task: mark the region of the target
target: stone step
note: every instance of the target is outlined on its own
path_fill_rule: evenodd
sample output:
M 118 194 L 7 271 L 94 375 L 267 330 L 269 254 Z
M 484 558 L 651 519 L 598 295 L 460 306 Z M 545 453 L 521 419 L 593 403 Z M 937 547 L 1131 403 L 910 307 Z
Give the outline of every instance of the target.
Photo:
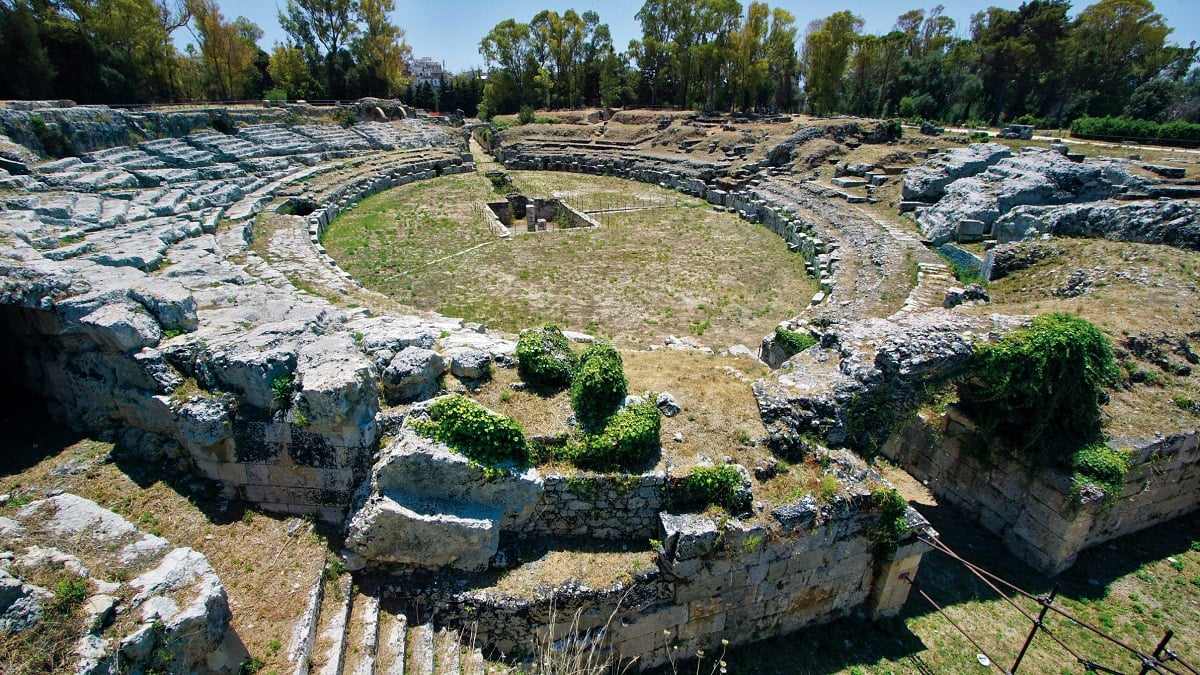
M 435 633 L 432 625 L 428 622 L 409 628 L 406 641 L 407 649 L 407 675 L 434 675 L 435 655 Z
M 461 675 L 462 667 L 461 663 L 462 653 L 458 632 L 443 628 L 435 635 L 435 675 Z
M 402 614 L 396 615 L 384 614 L 380 619 L 388 624 L 384 629 L 386 636 L 378 651 L 377 660 L 377 672 L 381 675 L 405 675 L 407 663 L 406 644 L 409 631 L 406 617 Z
M 335 584 L 339 592 L 332 595 L 327 594 L 322 608 L 319 632 L 313 658 L 320 665 L 311 671 L 321 675 L 341 675 L 344 663 L 347 632 L 353 597 L 351 593 L 353 582 L 351 575 L 345 574 Z
M 375 675 L 377 668 L 377 660 L 380 614 L 380 602 L 377 595 L 358 593 L 354 600 L 351 621 L 351 631 L 349 636 L 346 662 L 342 671 L 343 675 Z

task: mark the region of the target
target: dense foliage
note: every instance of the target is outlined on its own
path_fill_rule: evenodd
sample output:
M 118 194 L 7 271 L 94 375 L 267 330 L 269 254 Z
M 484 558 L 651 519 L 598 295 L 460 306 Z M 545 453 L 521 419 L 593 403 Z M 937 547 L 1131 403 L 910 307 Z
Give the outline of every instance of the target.
M 978 344 L 968 367 L 975 377 L 967 385 L 968 400 L 986 408 L 986 415 L 976 416 L 992 427 L 980 430 L 998 433 L 1012 451 L 1035 458 L 1039 463 L 1069 465 L 1076 449 L 1099 438 L 1101 420 L 1100 405 L 1104 396 L 1103 387 L 1115 380 L 1116 374 L 1111 345 L 1096 326 L 1082 319 L 1062 314 L 1047 314 L 1036 317 L 1029 327 L 1014 331 L 996 342 Z
M 70 3 L 6 0 L 0 10 L 0 98 L 68 98 L 87 103 L 259 98 L 267 91 L 286 92 L 287 98 L 332 99 L 399 95 L 416 107 L 488 116 L 530 108 L 645 105 L 732 111 L 766 110 L 913 117 L 963 123 L 1014 121 L 1057 127 L 1082 117 L 1123 116 L 1157 122 L 1200 122 L 1200 72 L 1195 68 L 1200 48 L 1167 43 L 1171 30 L 1150 0 L 1099 0 L 1069 17 L 1072 7 L 1065 0 L 1037 0 L 1011 10 L 991 6 L 960 27 L 940 6 L 900 13 L 891 31 L 881 35 L 862 33 L 864 22 L 851 8 L 811 22 L 802 36 L 793 13 L 764 3 L 729 0 L 646 0 L 636 15 L 642 34 L 621 52 L 597 12 L 538 10 L 527 23 L 507 18 L 483 36 L 478 47 L 489 72 L 446 76 L 438 83 L 411 83 L 411 54 L 402 29 L 393 23 L 395 0 L 288 0 L 277 15 L 287 38 L 268 53 L 258 45 L 264 31 L 243 17 L 226 18 L 216 0 L 82 0 Z M 176 34 L 182 28 L 195 42 L 183 51 L 175 48 Z M 1159 133 L 1181 143 L 1182 129 Z
M 817 343 L 817 339 L 806 333 L 800 333 L 788 330 L 778 326 L 775 330 L 775 338 L 777 343 L 781 345 L 789 358 L 812 346 Z
M 906 516 L 908 505 L 905 499 L 894 488 L 878 487 L 871 490 L 871 506 L 878 514 L 875 522 L 867 528 L 867 534 L 872 544 L 872 551 L 876 556 L 887 557 L 894 553 L 898 545 L 911 531 Z
M 577 357 L 571 352 L 569 343 L 559 327 L 548 323 L 540 328 L 523 331 L 519 338 L 516 351 L 518 362 L 518 373 L 525 382 L 536 387 L 561 388 L 570 384 L 574 376 L 578 363 Z
M 621 405 L 627 393 L 628 384 L 623 371 L 623 363 L 619 353 L 611 344 L 596 343 L 588 347 L 580 356 L 578 369 L 571 386 L 570 394 L 571 406 L 581 427 L 586 430 L 602 428 L 607 421 Z
M 743 513 L 750 510 L 751 492 L 744 489 L 745 478 L 736 466 L 730 465 L 696 467 L 673 483 L 670 496 L 673 507 L 702 509 L 710 505 L 718 505 L 733 513 Z
M 438 400 L 430 408 L 429 421 L 413 423 L 415 430 L 424 435 L 444 443 L 454 450 L 483 465 L 490 466 L 503 463 L 528 464 L 529 454 L 523 430 L 518 422 L 508 417 L 494 413 L 464 396 L 455 394 Z
M 622 409 L 612 416 L 602 430 L 597 433 L 585 433 L 569 442 L 565 450 L 566 459 L 580 468 L 595 470 L 635 469 L 646 462 L 660 449 L 659 442 L 661 414 L 652 396 L 647 396 L 645 401 Z
M 1102 442 L 1094 442 L 1077 450 L 1072 460 L 1072 465 L 1076 490 L 1086 483 L 1096 484 L 1104 491 L 1107 505 L 1115 502 L 1120 496 L 1125 486 L 1125 478 L 1129 467 L 1127 455 L 1121 451 L 1113 448 Z
M 1188 147 L 1200 147 L 1200 123 L 1193 123 L 1177 120 L 1160 124 L 1151 120 L 1135 119 L 1124 117 L 1083 117 L 1075 120 L 1071 126 L 1071 136 L 1104 140 L 1146 142 L 1163 145 L 1180 145 Z

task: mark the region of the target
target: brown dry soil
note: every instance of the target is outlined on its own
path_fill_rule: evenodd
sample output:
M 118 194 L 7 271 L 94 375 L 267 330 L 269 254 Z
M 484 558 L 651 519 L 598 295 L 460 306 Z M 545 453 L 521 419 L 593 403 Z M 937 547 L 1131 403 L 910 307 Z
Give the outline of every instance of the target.
M 0 493 L 12 495 L 12 500 L 0 509 L 0 516 L 56 490 L 83 496 L 125 517 L 142 531 L 164 537 L 174 546 L 188 546 L 204 554 L 226 588 L 233 615 L 232 626 L 252 657 L 261 659 L 261 672 L 292 670 L 284 652 L 328 551 L 324 533 L 315 531 L 310 522 L 258 513 L 217 499 L 209 483 L 187 476 L 164 472 L 160 466 L 122 452 L 111 443 L 76 437 L 51 420 L 32 397 L 10 401 L 7 396 L 2 409 L 6 441 L 0 460 Z M 82 616 L 73 630 L 82 635 Z

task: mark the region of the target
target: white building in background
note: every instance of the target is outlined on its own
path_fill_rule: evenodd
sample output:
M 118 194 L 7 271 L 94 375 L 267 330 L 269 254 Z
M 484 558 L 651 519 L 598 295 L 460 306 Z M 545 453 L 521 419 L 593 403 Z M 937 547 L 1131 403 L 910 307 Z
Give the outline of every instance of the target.
M 441 80 L 443 75 L 449 78 L 450 74 L 445 69 L 443 64 L 429 57 L 422 57 L 413 60 L 410 64 L 410 69 L 414 86 L 423 82 L 428 82 L 433 88 L 440 88 Z

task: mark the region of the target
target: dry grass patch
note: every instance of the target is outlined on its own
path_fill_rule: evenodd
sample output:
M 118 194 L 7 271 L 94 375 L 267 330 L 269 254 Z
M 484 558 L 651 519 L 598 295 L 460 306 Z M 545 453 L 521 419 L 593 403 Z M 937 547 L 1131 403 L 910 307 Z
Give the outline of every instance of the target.
M 323 242 L 340 264 L 368 287 L 411 306 L 478 321 L 509 332 L 548 322 L 601 335 L 626 348 L 658 343 L 669 335 L 689 335 L 718 349 L 734 344 L 756 344 L 783 317 L 794 315 L 812 296 L 816 284 L 805 276 L 802 258 L 787 251 L 786 243 L 766 229 L 711 210 L 706 203 L 655 187 L 611 178 L 544 172 L 513 172 L 513 180 L 528 195 L 561 195 L 585 208 L 637 197 L 665 208 L 607 215 L 601 228 L 583 228 L 498 240 L 470 218 L 472 205 L 493 198 L 476 177 L 454 176 L 405 187 L 364 200 L 356 211 L 337 220 Z M 456 205 L 446 213 L 434 211 L 447 205 Z
M 535 549 L 527 545 L 522 552 L 521 565 L 498 575 L 488 590 L 516 597 L 532 598 L 537 592 L 547 586 L 560 586 L 570 580 L 585 583 L 593 589 L 610 588 L 618 583 L 631 584 L 636 573 L 656 568 L 656 553 L 650 550 L 636 551 L 604 550 L 571 550 Z
M 234 507 L 221 512 L 221 503 L 201 481 L 185 476 L 168 475 L 136 458 L 122 459 L 110 443 L 76 439 L 44 430 L 58 428 L 35 411 L 26 410 L 9 418 L 10 449 L 0 482 L 0 491 L 12 494 L 16 499 L 0 509 L 0 515 L 28 500 L 41 498 L 54 489 L 85 497 L 125 517 L 142 531 L 164 537 L 174 546 L 187 546 L 204 553 L 226 588 L 233 615 L 232 626 L 252 656 L 262 660 L 262 672 L 291 670 L 278 644 L 287 645 L 294 624 L 303 612 L 307 594 L 328 551 L 323 537 L 314 532 L 310 524 L 296 519 L 267 515 Z
M 989 284 L 991 303 L 967 311 L 1021 315 L 1061 312 L 1079 316 L 1097 324 L 1118 349 L 1128 335 L 1166 333 L 1179 338 L 1200 327 L 1200 303 L 1197 299 L 1197 286 L 1200 282 L 1200 262 L 1195 253 L 1173 247 L 1094 240 L 1056 238 L 1052 243 L 1065 252 Z M 1169 433 L 1200 427 L 1200 417 L 1183 403 L 1200 401 L 1200 368 L 1195 367 L 1189 377 L 1167 372 L 1143 360 L 1125 360 L 1127 374 L 1141 370 L 1148 379 L 1138 383 L 1127 381 L 1112 392 L 1112 401 L 1103 408 L 1106 419 L 1105 432 L 1111 436 L 1148 437 L 1157 432 Z M 1074 299 L 1057 295 L 1053 291 L 1067 287 L 1069 278 L 1082 272 L 1091 281 L 1086 291 Z M 1190 339 L 1193 351 L 1200 348 L 1195 337 Z

